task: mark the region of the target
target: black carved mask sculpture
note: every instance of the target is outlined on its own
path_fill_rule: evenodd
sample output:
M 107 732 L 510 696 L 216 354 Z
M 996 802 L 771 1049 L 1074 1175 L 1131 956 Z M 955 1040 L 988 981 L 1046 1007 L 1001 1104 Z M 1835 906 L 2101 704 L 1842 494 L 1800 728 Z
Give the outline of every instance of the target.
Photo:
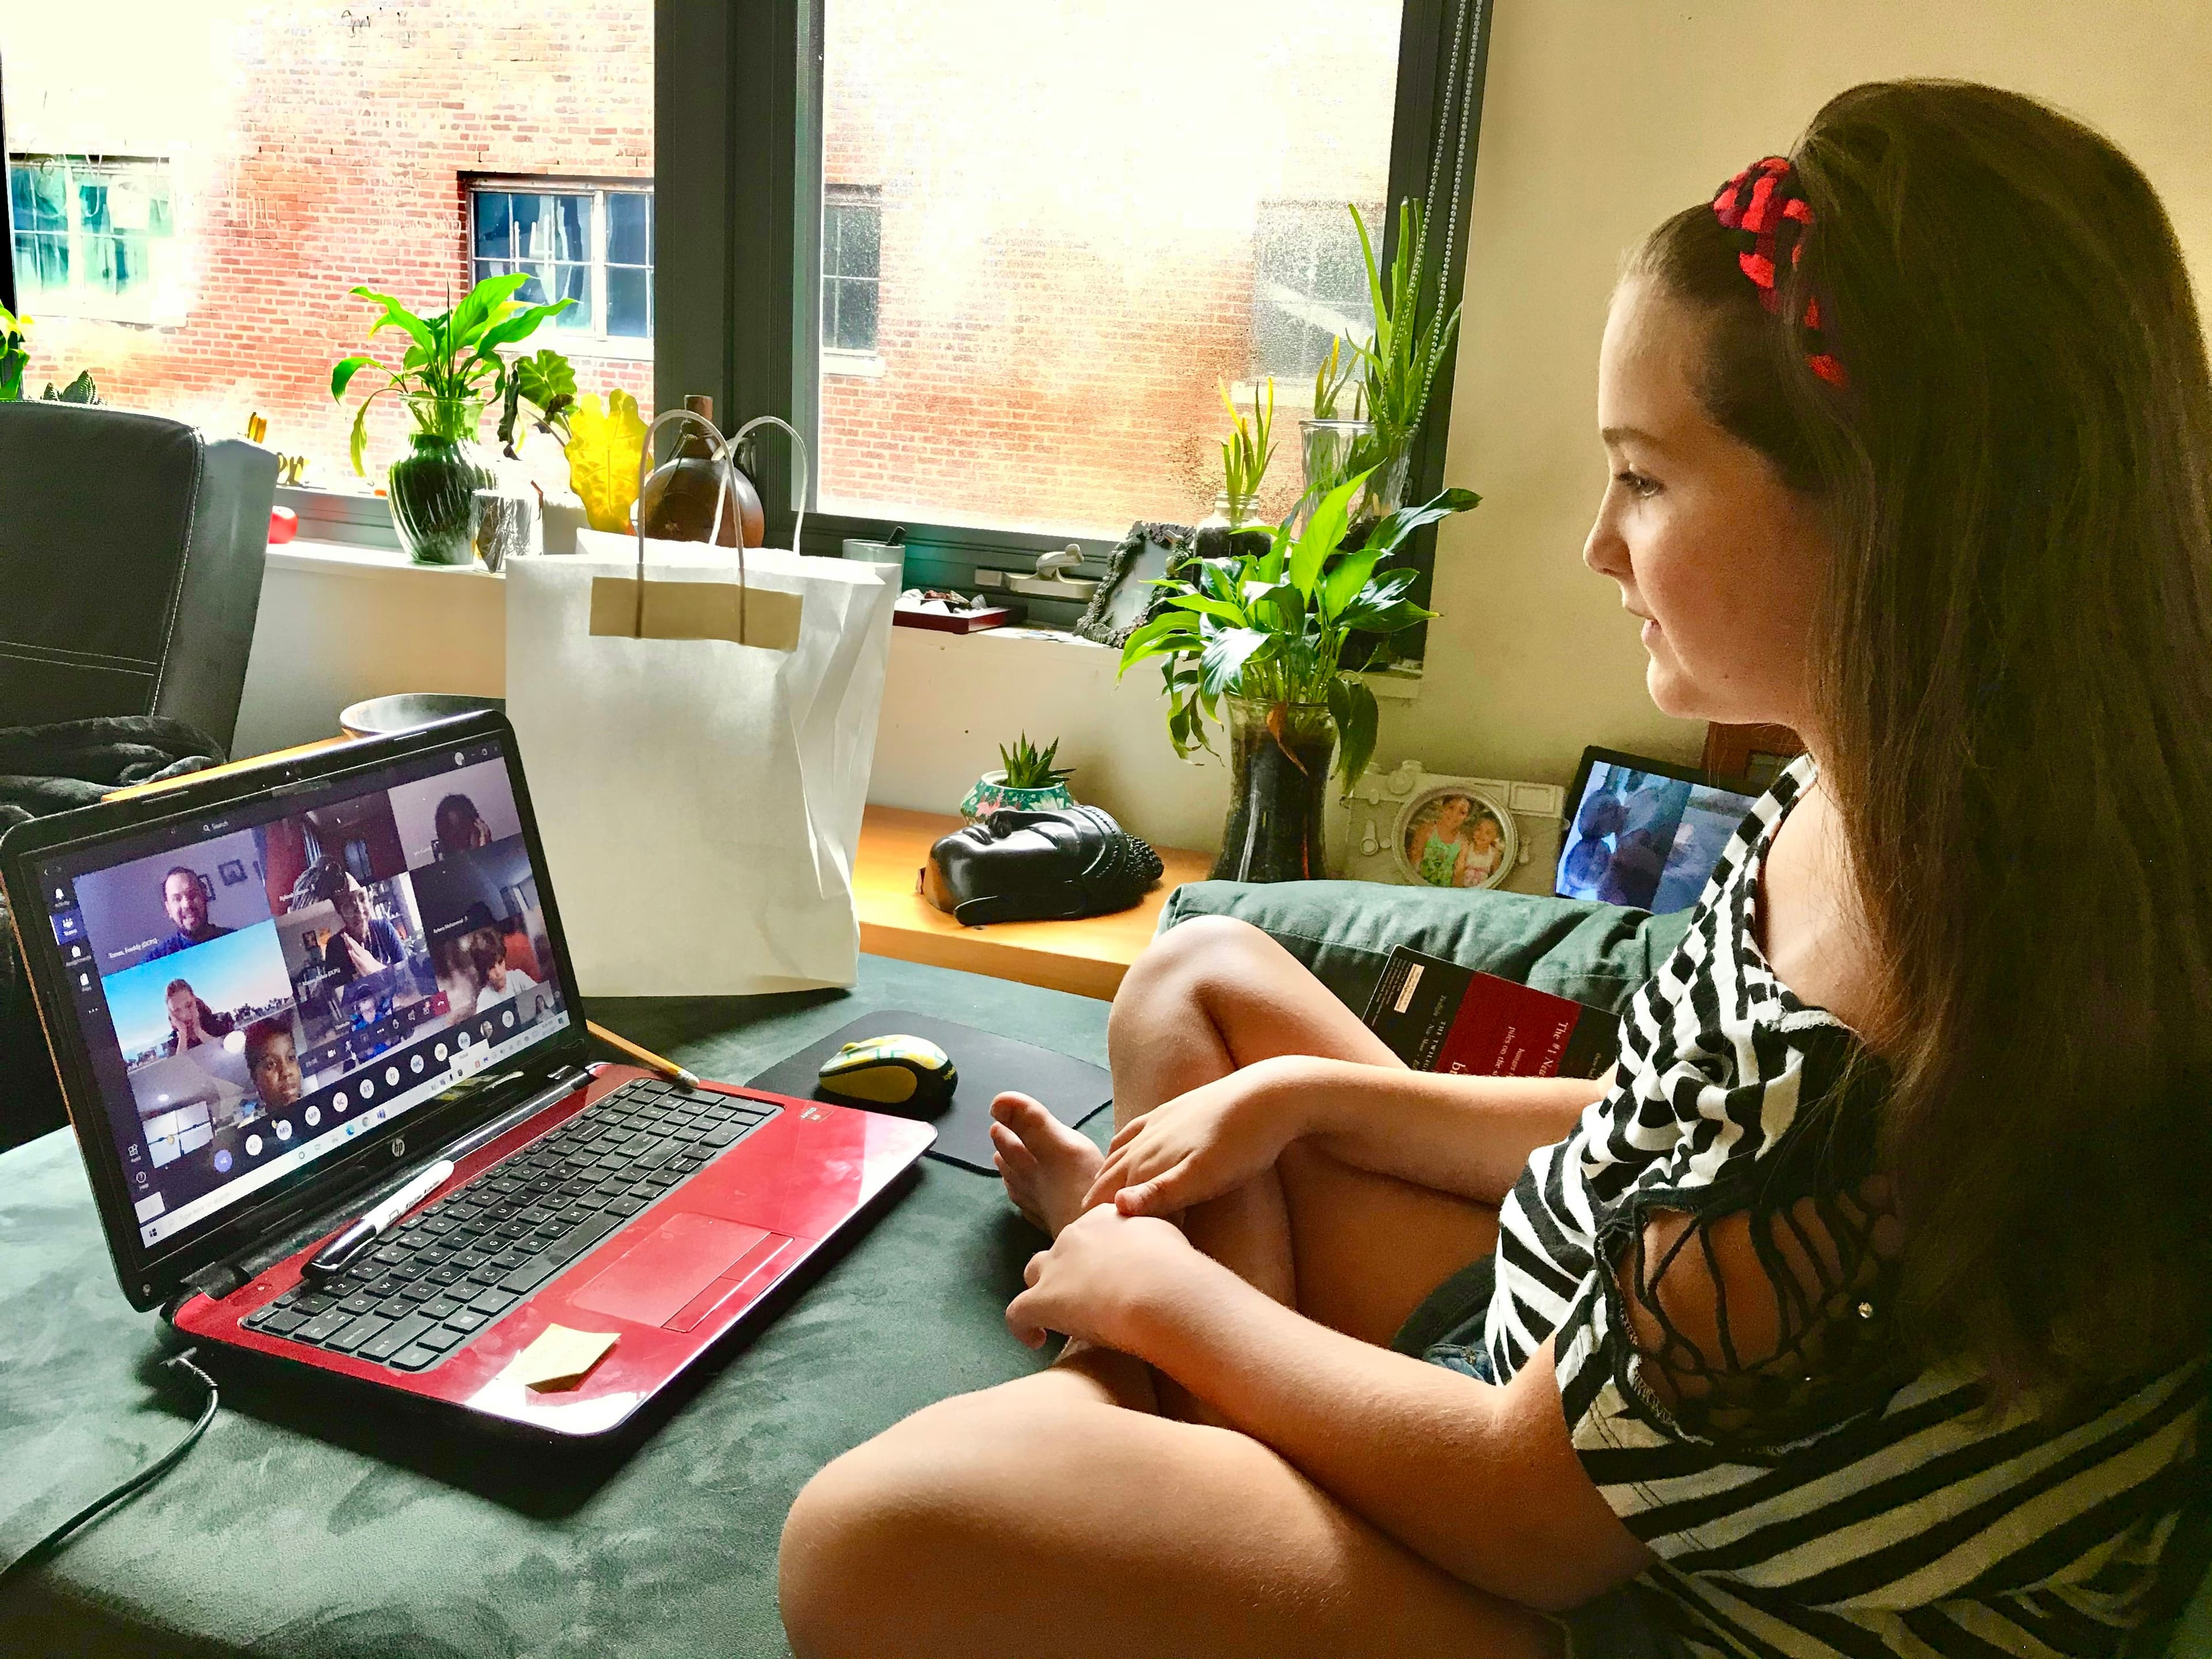
M 1162 861 L 1148 843 L 1123 831 L 1109 814 L 1095 807 L 1081 806 L 1041 811 L 1000 811 L 935 842 L 921 877 L 921 890 L 927 902 L 968 926 L 1018 921 L 1074 919 L 1126 909 L 1137 903 L 1163 873 Z

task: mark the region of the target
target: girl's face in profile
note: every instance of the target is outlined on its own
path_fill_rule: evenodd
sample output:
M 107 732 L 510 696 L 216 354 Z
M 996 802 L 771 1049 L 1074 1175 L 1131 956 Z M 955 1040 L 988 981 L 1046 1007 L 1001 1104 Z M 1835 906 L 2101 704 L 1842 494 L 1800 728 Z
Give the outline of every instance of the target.
M 1605 331 L 1599 374 L 1600 432 L 1613 472 L 1585 547 L 1585 563 L 1618 583 L 1624 608 L 1646 619 L 1647 684 L 1655 703 L 1668 714 L 1729 723 L 1777 723 L 1805 732 L 1809 713 L 1806 672 L 1814 610 L 1828 565 L 1827 543 L 1813 501 L 1786 487 L 1765 458 L 1717 425 L 1695 393 L 1704 355 L 1705 325 L 1696 311 L 1637 278 L 1616 293 Z

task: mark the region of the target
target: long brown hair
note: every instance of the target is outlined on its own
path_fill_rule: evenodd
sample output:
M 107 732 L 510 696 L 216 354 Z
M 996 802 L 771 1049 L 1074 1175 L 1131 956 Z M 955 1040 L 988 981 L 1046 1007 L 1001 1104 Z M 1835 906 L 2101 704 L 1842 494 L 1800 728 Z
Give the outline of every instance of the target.
M 1836 554 L 1815 633 L 1810 700 L 1827 746 L 1820 758 L 1886 981 L 1869 1035 L 1888 1078 L 1881 1145 L 1906 1228 L 1905 1310 L 1923 1352 L 1971 1353 L 2002 1386 L 2077 1393 L 2203 1348 L 2212 1301 L 2212 379 L 2184 260 L 2166 216 L 2143 173 L 2101 136 L 2033 99 L 1973 84 L 1921 80 L 1856 86 L 1823 107 L 1790 155 L 1815 216 L 1777 313 L 1765 311 L 1711 210 L 1691 208 L 1655 231 L 1631 266 L 1709 318 L 1704 404 L 1826 513 Z M 1850 384 L 1838 390 L 1810 372 L 1800 319 L 1812 297 Z

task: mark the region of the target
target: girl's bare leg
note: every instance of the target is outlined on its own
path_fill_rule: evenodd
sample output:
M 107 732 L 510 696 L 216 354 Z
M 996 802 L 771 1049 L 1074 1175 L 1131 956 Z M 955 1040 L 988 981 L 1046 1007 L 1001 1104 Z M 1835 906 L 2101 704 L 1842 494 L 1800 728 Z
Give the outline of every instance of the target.
M 1128 1355 L 1073 1346 L 1048 1370 L 927 1408 L 832 1463 L 804 1490 L 786 1526 L 780 1569 L 783 1616 L 800 1659 L 898 1654 L 902 1658 L 1232 1659 L 1237 1656 L 1451 1653 L 1517 1659 L 1557 1653 L 1555 1627 L 1538 1615 L 1468 1588 L 1351 1513 L 1249 1435 L 1176 1417 L 1202 1407 Z M 1486 1206 L 1350 1167 L 1295 1145 L 1265 1180 L 1185 1215 L 1191 1237 L 1250 1280 L 1340 1330 L 1381 1343 L 1437 1282 L 1496 1244 L 1496 1213 Z M 1275 1054 L 1305 1052 L 1389 1066 L 1396 1060 L 1286 951 L 1242 923 L 1202 920 L 1175 929 L 1131 969 L 1109 1027 L 1119 1124 L 1240 1066 Z M 1010 1194 L 1048 1232 L 1070 1221 L 1102 1162 L 1095 1146 L 1022 1097 L 996 1103 L 996 1145 Z
M 1310 1147 L 1293 1145 L 1273 1173 L 1187 1212 L 1183 1223 L 1193 1243 L 1271 1295 L 1346 1333 L 1384 1344 L 1425 1294 L 1455 1270 L 1496 1248 L 1497 1218 L 1492 1207 L 1346 1165 Z M 1115 1002 L 1109 1029 L 1117 1128 L 1170 1098 L 1257 1060 L 1286 1054 L 1316 1054 L 1394 1068 L 1401 1062 L 1284 947 L 1250 925 L 1218 917 L 1194 919 L 1163 936 L 1133 965 Z M 1025 1213 L 1052 1234 L 1071 1219 L 1102 1162 L 1096 1147 L 1024 1097 L 1009 1094 L 994 1104 L 994 1141 L 1010 1194 Z M 1188 1415 L 1181 1390 L 1167 1383 L 1162 1401 L 1176 1415 Z
M 1280 1659 L 1281 1656 L 1449 1654 L 1475 1659 L 1534 1659 L 1558 1652 L 1554 1627 L 1536 1614 L 1465 1587 L 1338 1504 L 1267 1447 L 1243 1434 L 1125 1409 L 1115 1383 L 1093 1368 L 1125 1357 L 1097 1353 L 983 1392 L 933 1405 L 831 1464 L 803 1491 L 786 1525 L 779 1569 L 781 1613 L 799 1659 Z

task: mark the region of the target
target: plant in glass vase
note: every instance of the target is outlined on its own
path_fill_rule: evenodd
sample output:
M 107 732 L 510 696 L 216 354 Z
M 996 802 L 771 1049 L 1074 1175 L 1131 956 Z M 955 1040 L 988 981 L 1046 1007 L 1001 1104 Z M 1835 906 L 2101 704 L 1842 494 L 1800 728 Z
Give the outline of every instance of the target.
M 1194 542 L 1201 556 L 1220 556 L 1255 523 L 1258 495 L 1274 453 L 1272 439 L 1275 400 L 1272 376 L 1265 382 L 1265 404 L 1255 389 L 1249 419 L 1237 407 L 1225 383 L 1219 385 L 1219 396 L 1232 421 L 1231 436 L 1222 443 L 1224 488 L 1217 497 L 1213 513 L 1194 527 Z M 1264 542 L 1264 530 L 1255 542 Z
M 1347 789 L 1358 781 L 1373 755 L 1379 714 L 1360 664 L 1345 662 L 1356 635 L 1389 637 L 1433 615 L 1407 597 L 1416 571 L 1377 569 L 1415 531 L 1479 503 L 1473 491 L 1448 489 L 1425 505 L 1386 514 L 1357 549 L 1345 544 L 1353 504 L 1370 482 L 1364 471 L 1328 491 L 1297 531 L 1286 520 L 1260 550 L 1187 558 L 1162 582 L 1165 611 L 1134 631 L 1124 646 L 1121 672 L 1146 659 L 1161 660 L 1170 739 L 1181 757 L 1209 747 L 1207 720 L 1229 727 L 1232 796 L 1212 878 L 1261 881 L 1311 878 L 1326 873 L 1323 811 L 1333 758 Z
M 368 354 L 349 356 L 333 367 L 332 398 L 341 401 L 362 370 L 374 370 L 386 380 L 361 402 L 353 426 L 349 454 L 355 471 L 363 477 L 367 411 L 386 392 L 404 398 L 415 422 L 410 453 L 392 463 L 386 489 L 396 526 L 411 558 L 422 563 L 459 564 L 471 562 L 471 511 L 474 492 L 495 486 L 495 474 L 475 445 L 485 404 L 501 399 L 509 371 L 499 349 L 520 343 L 545 321 L 574 303 L 570 298 L 540 306 L 524 305 L 512 297 L 531 277 L 520 273 L 485 279 L 446 311 L 420 318 L 392 296 L 356 286 L 351 293 L 384 308 L 368 331 L 372 337 L 386 326 L 399 328 L 410 341 L 397 368 Z
M 1455 344 L 1462 308 L 1455 304 L 1447 314 L 1438 305 L 1423 317 L 1424 289 L 1430 280 L 1427 227 L 1420 206 L 1409 198 L 1401 204 L 1397 246 L 1387 275 L 1379 269 L 1372 239 L 1356 206 L 1349 206 L 1359 237 L 1372 310 L 1373 335 L 1367 342 L 1350 341 L 1358 362 L 1359 386 L 1371 430 L 1364 441 L 1354 444 L 1350 464 L 1370 473 L 1369 497 L 1353 514 L 1354 520 L 1385 514 L 1401 504 L 1408 477 L 1413 445 L 1425 418 L 1437 374 Z

